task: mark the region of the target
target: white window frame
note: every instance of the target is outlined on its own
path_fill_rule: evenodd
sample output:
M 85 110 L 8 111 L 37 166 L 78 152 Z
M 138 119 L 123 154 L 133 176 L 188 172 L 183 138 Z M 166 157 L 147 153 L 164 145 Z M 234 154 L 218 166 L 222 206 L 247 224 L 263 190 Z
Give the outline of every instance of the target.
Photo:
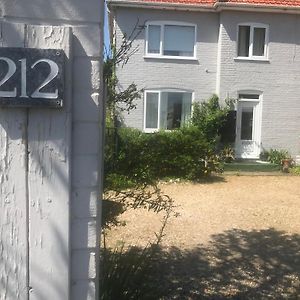
M 197 25 L 192 23 L 181 22 L 171 21 L 152 21 L 146 23 L 146 29 L 145 50 L 145 54 L 144 58 L 160 58 L 167 59 L 196 60 L 196 53 L 197 31 Z M 164 28 L 166 25 L 181 26 L 185 26 L 194 27 L 194 39 L 193 56 L 181 56 L 163 55 L 164 41 L 164 32 L 165 32 Z M 150 53 L 148 52 L 149 30 L 149 26 L 152 25 L 160 26 L 160 49 L 159 53 Z
M 143 114 L 144 112 L 143 123 L 143 131 L 146 133 L 152 133 L 156 132 L 160 130 L 160 114 L 161 98 L 161 94 L 166 92 L 169 93 L 190 93 L 191 95 L 191 115 L 194 101 L 194 92 L 190 90 L 167 89 L 159 89 L 161 90 L 153 89 L 154 90 L 149 89 L 144 91 L 144 107 Z M 149 93 L 158 93 L 158 118 L 157 127 L 155 128 L 146 128 L 146 114 L 147 94 Z M 165 131 L 169 131 L 171 130 L 167 130 Z
M 237 56 L 236 59 L 241 60 L 261 60 L 265 61 L 268 60 L 269 53 L 269 25 L 261 23 L 239 23 L 237 26 L 237 35 L 236 52 Z M 239 27 L 242 26 L 248 26 L 250 27 L 249 48 L 249 55 L 247 56 L 238 56 L 239 42 Z M 262 56 L 257 56 L 253 55 L 253 46 L 254 32 L 254 28 L 264 28 L 265 30 L 265 38 L 264 51 L 264 55 Z

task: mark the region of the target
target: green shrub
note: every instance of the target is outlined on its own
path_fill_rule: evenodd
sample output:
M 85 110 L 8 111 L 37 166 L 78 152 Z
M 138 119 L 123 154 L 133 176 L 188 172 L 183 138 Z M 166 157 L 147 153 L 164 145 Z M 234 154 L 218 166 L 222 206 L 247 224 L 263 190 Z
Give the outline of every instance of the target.
M 269 162 L 274 164 L 281 165 L 282 160 L 285 159 L 290 159 L 291 157 L 288 151 L 284 150 L 270 149 L 271 150 L 267 151 L 266 150 L 261 153 L 260 158 L 263 160 L 269 161 Z
M 110 173 L 105 176 L 105 185 L 106 189 L 110 189 L 112 187 L 117 190 L 121 190 L 135 187 L 136 183 L 132 178 L 123 174 Z
M 291 173 L 295 175 L 299 175 L 300 177 L 300 166 L 294 166 L 296 167 L 292 167 L 289 171 Z
M 138 183 L 150 183 L 158 179 L 166 177 L 174 177 L 192 179 L 196 179 L 209 174 L 214 171 L 218 171 L 222 168 L 218 157 L 214 154 L 215 144 L 206 140 L 201 130 L 193 125 L 169 132 L 163 131 L 151 134 L 144 133 L 135 129 L 125 128 L 121 128 L 118 133 L 119 138 L 118 145 L 119 149 L 116 157 L 115 168 L 109 172 L 116 174 L 108 177 L 111 184 L 114 180 L 120 186 L 126 181 Z
M 227 103 L 225 107 L 220 106 L 218 97 L 214 95 L 206 102 L 195 104 L 192 118 L 189 125 L 172 131 L 160 131 L 152 134 L 144 133 L 138 130 L 129 128 L 109 129 L 106 133 L 105 166 L 105 183 L 106 187 L 111 187 L 124 188 L 146 183 L 151 184 L 158 179 L 169 177 L 174 179 L 174 177 L 194 180 L 213 173 L 222 171 L 221 157 L 216 155 L 219 138 L 219 131 L 225 120 L 230 109 L 230 103 Z
M 219 103 L 219 99 L 217 95 L 213 95 L 208 101 L 202 102 L 196 102 L 193 106 L 193 114 L 191 119 L 191 123 L 195 126 L 198 127 L 205 137 L 209 140 L 216 140 L 219 134 L 220 130 L 226 121 L 228 115 L 232 107 L 232 101 L 226 101 L 226 104 L 223 108 Z
M 232 162 L 235 158 L 235 152 L 233 148 L 229 146 L 225 146 L 221 151 L 220 153 L 220 157 L 224 162 L 228 163 Z

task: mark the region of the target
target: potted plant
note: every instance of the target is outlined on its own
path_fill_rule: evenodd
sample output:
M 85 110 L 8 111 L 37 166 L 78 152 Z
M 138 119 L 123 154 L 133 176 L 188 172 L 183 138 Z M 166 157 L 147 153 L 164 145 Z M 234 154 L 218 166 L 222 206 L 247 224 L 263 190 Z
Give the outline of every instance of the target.
M 282 159 L 281 163 L 282 167 L 282 171 L 286 173 L 288 173 L 290 168 L 293 166 L 293 159 L 289 157 L 290 158 L 286 158 Z

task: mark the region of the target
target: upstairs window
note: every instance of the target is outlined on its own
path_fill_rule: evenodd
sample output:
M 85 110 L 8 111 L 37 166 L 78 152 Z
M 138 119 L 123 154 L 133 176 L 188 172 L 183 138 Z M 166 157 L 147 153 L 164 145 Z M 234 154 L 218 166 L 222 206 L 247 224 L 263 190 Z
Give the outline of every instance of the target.
M 237 51 L 238 57 L 243 57 L 256 59 L 267 58 L 267 50 L 268 26 L 261 24 L 244 24 L 238 26 L 238 47 Z
M 146 56 L 151 57 L 178 58 L 195 58 L 195 48 L 196 26 L 184 23 L 174 23 L 156 22 L 152 22 L 147 25 L 146 52 Z
M 192 96 L 192 92 L 164 91 L 145 91 L 144 116 L 144 132 L 153 132 L 159 130 L 170 130 L 174 129 L 179 128 L 188 122 L 191 116 Z

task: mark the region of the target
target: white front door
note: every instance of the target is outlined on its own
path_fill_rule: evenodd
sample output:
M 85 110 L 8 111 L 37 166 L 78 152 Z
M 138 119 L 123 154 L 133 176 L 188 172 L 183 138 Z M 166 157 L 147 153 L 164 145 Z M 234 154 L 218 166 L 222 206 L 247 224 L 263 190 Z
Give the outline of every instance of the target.
M 236 142 L 236 156 L 239 158 L 245 158 L 254 159 L 259 158 L 260 153 L 261 149 L 261 111 L 260 107 L 261 105 L 259 100 L 255 101 L 252 99 L 240 99 L 237 106 L 237 119 Z

